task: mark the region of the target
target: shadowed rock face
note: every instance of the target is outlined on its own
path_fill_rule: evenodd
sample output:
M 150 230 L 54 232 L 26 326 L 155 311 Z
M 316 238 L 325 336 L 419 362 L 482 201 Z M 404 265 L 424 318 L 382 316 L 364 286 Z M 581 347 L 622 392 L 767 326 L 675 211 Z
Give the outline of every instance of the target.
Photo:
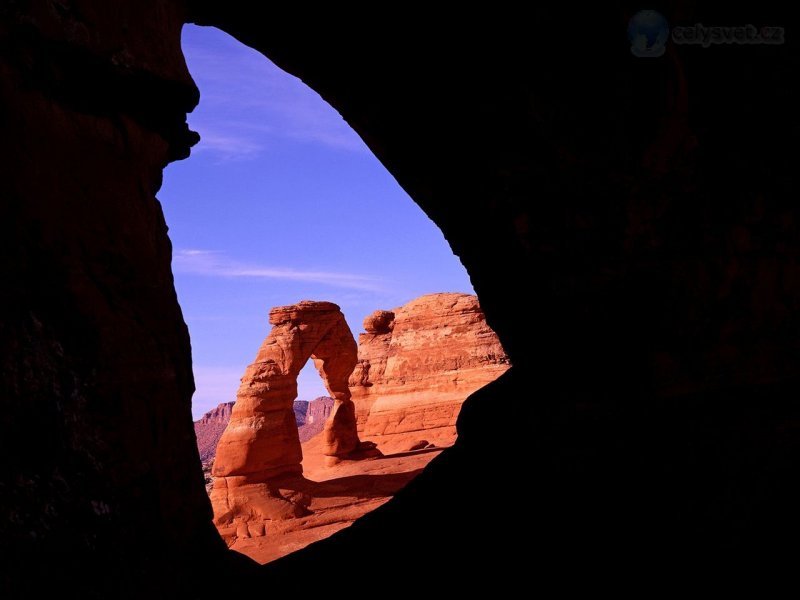
M 383 586 L 394 569 L 393 590 L 412 594 L 420 578 L 438 580 L 451 592 L 485 584 L 515 588 L 553 579 L 594 583 L 590 569 L 671 568 L 675 560 L 734 553 L 739 557 L 790 547 L 799 536 L 800 292 L 796 57 L 794 43 L 698 48 L 670 43 L 660 59 L 633 58 L 625 32 L 633 8 L 540 4 L 515 12 L 499 6 L 442 18 L 408 9 L 370 27 L 338 5 L 315 31 L 305 5 L 283 18 L 272 4 L 213 0 L 32 0 L 0 4 L 0 402 L 0 520 L 4 586 L 23 598 L 44 584 L 87 597 L 211 596 L 276 589 L 299 581 L 323 591 L 357 565 L 360 585 Z M 187 155 L 192 140 L 183 117 L 199 98 L 180 53 L 180 27 L 185 20 L 219 26 L 307 83 L 339 111 L 442 232 L 468 270 L 488 321 L 515 366 L 465 402 L 458 420 L 459 439 L 392 501 L 339 534 L 259 571 L 231 560 L 213 527 L 192 431 L 190 347 L 170 275 L 170 243 L 156 195 L 166 163 Z M 659 4 L 669 23 L 777 25 L 796 30 L 768 1 L 745 7 L 684 1 Z M 448 581 L 436 556 L 421 556 L 420 548 L 433 548 L 459 567 Z M 510 412 L 531 426 L 509 438 L 504 415 Z M 530 498 L 515 488 L 520 479 L 537 487 Z
M 297 395 L 297 376 L 310 357 L 313 361 L 335 403 L 324 429 L 324 455 L 343 458 L 359 448 L 353 403 L 347 383 L 358 358 L 356 343 L 338 306 L 328 302 L 303 301 L 299 304 L 272 308 L 268 320 L 273 326 L 258 352 L 255 361 L 245 371 L 229 423 L 219 442 L 212 473 L 216 478 L 211 495 L 216 524 L 228 524 L 239 518 L 244 521 L 282 518 L 300 514 L 297 504 L 284 501 L 266 484 L 282 476 L 302 473 L 302 453 L 293 403 Z
M 0 596 L 26 597 L 40 585 L 66 589 L 82 597 L 115 597 L 147 586 L 144 579 L 186 581 L 187 565 L 202 556 L 222 556 L 225 549 L 213 527 L 194 438 L 190 408 L 193 385 L 189 339 L 173 287 L 170 240 L 156 194 L 167 162 L 187 155 L 197 136 L 189 134 L 184 117 L 199 98 L 180 51 L 180 32 L 185 13 L 179 3 L 147 0 L 140 2 L 3 2 L 0 8 L 0 218 L 0 488 Z M 21 584 L 6 593 L 9 578 Z

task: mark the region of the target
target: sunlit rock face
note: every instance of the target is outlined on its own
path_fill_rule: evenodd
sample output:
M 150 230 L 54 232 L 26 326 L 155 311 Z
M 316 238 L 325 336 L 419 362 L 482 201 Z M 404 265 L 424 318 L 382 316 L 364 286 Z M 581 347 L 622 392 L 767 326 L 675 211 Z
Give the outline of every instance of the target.
M 211 495 L 216 524 L 221 526 L 239 522 L 281 519 L 303 514 L 302 504 L 283 498 L 275 489 L 278 478 L 302 474 L 302 453 L 293 403 L 297 395 L 297 377 L 307 361 L 312 359 L 334 403 L 324 428 L 323 454 L 332 457 L 343 458 L 357 451 L 360 445 L 356 429 L 355 410 L 347 383 L 357 360 L 356 342 L 338 306 L 328 302 L 303 301 L 298 304 L 272 308 L 268 322 L 273 326 L 258 352 L 255 361 L 245 370 L 229 422 L 218 444 L 212 474 L 216 477 Z
M 383 453 L 407 450 L 421 440 L 439 446 L 450 446 L 456 439 L 456 422 L 462 403 L 474 391 L 493 381 L 509 368 L 509 361 L 496 335 L 488 326 L 476 296 L 456 293 L 442 293 L 423 296 L 391 311 L 378 310 L 364 320 L 365 333 L 359 335 L 358 363 L 350 380 L 350 386 L 355 404 L 359 432 L 362 438 L 375 442 Z

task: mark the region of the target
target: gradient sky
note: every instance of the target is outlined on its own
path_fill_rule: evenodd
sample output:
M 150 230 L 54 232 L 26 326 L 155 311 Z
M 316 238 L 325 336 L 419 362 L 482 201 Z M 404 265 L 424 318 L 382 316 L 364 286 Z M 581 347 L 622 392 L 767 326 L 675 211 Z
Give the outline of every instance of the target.
M 376 309 L 391 309 L 428 292 L 455 291 L 473 293 L 469 278 L 438 229 L 400 187 L 335 110 L 298 79 L 283 72 L 258 53 L 216 29 L 186 25 L 183 31 L 183 49 L 191 72 L 201 92 L 201 103 L 189 117 L 189 124 L 202 138 L 189 159 L 168 166 L 160 194 L 174 248 L 173 267 L 178 295 L 191 336 L 196 388 L 192 406 L 195 419 L 219 403 L 234 400 L 239 380 L 269 330 L 267 315 L 270 307 L 294 303 L 304 299 L 332 301 L 340 305 L 355 336 L 362 331 L 362 319 Z M 299 399 L 309 399 L 327 393 L 310 361 L 299 378 Z

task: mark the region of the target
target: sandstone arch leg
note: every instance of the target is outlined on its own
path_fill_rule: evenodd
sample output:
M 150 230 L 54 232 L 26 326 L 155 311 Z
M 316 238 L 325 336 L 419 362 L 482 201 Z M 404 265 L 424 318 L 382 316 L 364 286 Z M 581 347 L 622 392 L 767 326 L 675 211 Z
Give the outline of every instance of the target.
M 254 362 L 245 371 L 229 424 L 220 440 L 213 469 L 216 478 L 211 497 L 216 525 L 241 529 L 241 523 L 297 517 L 305 513 L 306 500 L 289 481 L 302 475 L 302 452 L 293 411 L 293 402 L 297 395 L 297 377 L 308 359 L 312 358 L 330 394 L 335 400 L 334 409 L 325 427 L 325 455 L 342 458 L 363 448 L 356 430 L 355 412 L 347 382 L 357 362 L 357 345 L 338 306 L 332 303 L 304 301 L 299 304 L 272 308 L 268 320 L 274 326 L 260 348 Z
M 341 457 L 359 450 L 360 444 L 356 428 L 355 407 L 352 401 L 348 382 L 357 362 L 357 346 L 345 321 L 343 320 L 329 331 L 316 348 L 312 357 L 330 395 L 335 401 L 334 407 L 324 429 L 324 452 L 327 456 Z M 342 340 L 352 340 L 352 344 L 343 344 Z

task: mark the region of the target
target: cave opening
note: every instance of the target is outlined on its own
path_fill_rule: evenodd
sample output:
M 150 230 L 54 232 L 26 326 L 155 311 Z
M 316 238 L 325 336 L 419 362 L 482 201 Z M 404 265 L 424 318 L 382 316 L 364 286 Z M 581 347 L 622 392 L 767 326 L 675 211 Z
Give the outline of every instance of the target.
M 455 440 L 457 411 L 468 395 L 502 374 L 510 366 L 499 341 L 485 321 L 467 274 L 439 230 L 405 193 L 349 125 L 314 91 L 255 51 L 215 28 L 185 25 L 181 41 L 188 66 L 202 96 L 188 122 L 201 136 L 189 159 L 169 165 L 159 197 L 171 232 L 175 285 L 191 338 L 196 391 L 193 400 L 194 425 L 218 529 L 231 547 L 265 563 L 349 525 L 353 520 L 382 504 Z M 320 358 L 296 348 L 261 356 L 272 332 L 284 325 L 274 323 L 270 310 L 294 306 L 294 316 L 285 322 L 286 336 L 302 338 L 320 323 L 295 317 L 302 300 L 336 303 L 352 340 L 353 360 L 335 391 L 326 380 Z M 329 435 L 340 394 L 353 395 L 352 433 L 359 441 L 338 454 Z M 306 401 L 306 415 L 319 408 L 327 420 L 326 428 L 298 424 L 299 405 Z M 238 447 L 228 453 L 237 466 L 222 467 L 215 458 L 227 435 Z M 270 370 L 289 376 L 283 381 L 263 375 Z M 324 527 L 313 520 L 324 513 Z
M 682 45 L 669 38 L 663 57 L 635 57 L 630 42 L 654 31 L 651 18 L 632 28 L 628 10 L 556 11 L 476 11 L 458 23 L 407 10 L 372 26 L 339 8 L 317 28 L 304 5 L 288 17 L 257 3 L 72 1 L 9 2 L 0 7 L 3 200 L 2 376 L 1 585 L 5 597 L 38 597 L 54 590 L 88 598 L 207 597 L 287 588 L 328 594 L 343 574 L 362 588 L 417 594 L 445 588 L 452 595 L 484 587 L 512 591 L 537 579 L 594 588 L 621 572 L 674 577 L 676 558 L 706 570 L 711 556 L 763 564 L 796 540 L 800 443 L 796 400 L 800 265 L 790 126 L 797 109 L 790 77 L 796 66 L 791 44 Z M 318 295 L 267 298 L 276 280 L 297 281 L 299 268 L 275 259 L 281 248 L 302 261 L 318 238 L 304 205 L 266 182 L 319 183 L 319 175 L 291 178 L 288 149 L 273 150 L 256 185 L 234 170 L 271 149 L 207 129 L 193 159 L 170 166 L 162 200 L 172 227 L 173 249 L 157 195 L 163 166 L 190 151 L 183 120 L 196 95 L 180 53 L 180 28 L 186 19 L 222 27 L 303 78 L 336 106 L 442 230 L 468 267 L 482 304 L 516 365 L 466 402 L 459 417 L 460 437 L 410 487 L 357 525 L 288 559 L 257 569 L 226 549 L 213 526 L 191 433 L 192 364 L 187 331 L 175 293 L 171 256 L 195 350 L 196 401 L 227 399 L 266 331 L 266 308 Z M 663 13 L 672 28 L 694 22 L 784 27 L 772 7 L 726 13 L 674 2 Z M 349 218 L 387 235 L 404 230 L 383 214 L 328 201 L 329 225 Z M 326 260 L 357 240 L 367 259 L 369 243 L 340 229 L 300 273 L 330 273 Z M 235 254 L 219 242 L 226 228 L 246 243 L 270 237 L 273 251 Z M 375 344 L 402 334 L 400 310 L 371 321 Z M 371 391 L 361 404 L 382 413 L 392 394 Z M 277 234 L 302 221 L 300 252 Z M 246 356 L 227 364 L 209 359 L 247 345 Z M 217 190 L 213 176 L 222 162 L 235 172 Z M 354 371 L 364 384 L 381 370 L 371 363 Z M 226 299 L 234 314 L 218 315 L 214 298 Z M 288 135 L 306 155 L 302 127 Z M 219 69 L 233 78 L 241 68 L 223 60 Z M 188 236 L 196 232 L 214 223 L 209 241 Z M 252 346 L 241 342 L 235 328 L 253 332 Z M 206 107 L 214 90 L 200 81 Z M 250 188 L 265 196 L 244 203 Z M 209 289 L 193 297 L 189 285 Z

